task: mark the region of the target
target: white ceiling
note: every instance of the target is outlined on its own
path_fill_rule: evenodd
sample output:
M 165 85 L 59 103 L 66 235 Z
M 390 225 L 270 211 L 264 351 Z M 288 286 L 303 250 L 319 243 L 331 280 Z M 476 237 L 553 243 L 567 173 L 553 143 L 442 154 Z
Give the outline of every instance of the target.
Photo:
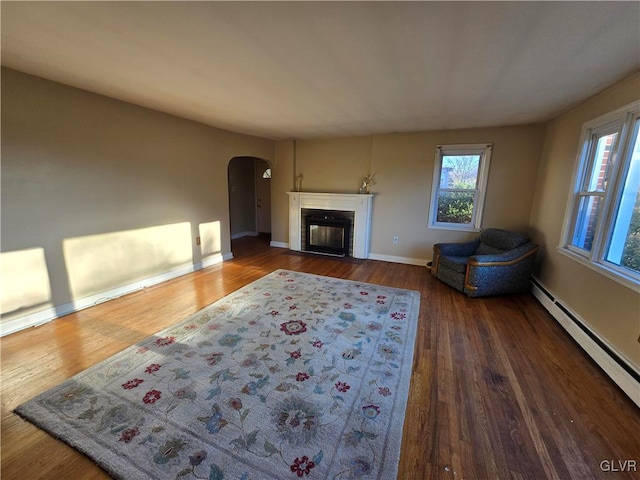
M 549 120 L 640 68 L 640 2 L 106 2 L 1 2 L 2 65 L 21 71 L 225 129 L 272 138 L 312 138 L 396 132 L 522 124 Z

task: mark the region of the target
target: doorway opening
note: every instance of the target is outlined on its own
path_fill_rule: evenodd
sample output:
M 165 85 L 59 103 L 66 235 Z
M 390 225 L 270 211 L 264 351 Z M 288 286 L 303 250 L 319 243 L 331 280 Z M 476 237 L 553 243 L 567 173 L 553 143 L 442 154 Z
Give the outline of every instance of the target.
M 246 237 L 256 237 L 269 245 L 271 238 L 271 183 L 272 169 L 267 161 L 256 157 L 235 157 L 230 160 L 228 167 L 228 182 L 230 231 L 233 251 L 233 241 Z

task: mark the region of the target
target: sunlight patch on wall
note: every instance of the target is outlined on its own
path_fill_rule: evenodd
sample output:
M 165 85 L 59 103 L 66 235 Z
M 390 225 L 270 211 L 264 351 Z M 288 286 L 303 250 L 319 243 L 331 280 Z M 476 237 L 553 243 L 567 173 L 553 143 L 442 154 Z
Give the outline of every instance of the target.
M 221 252 L 221 230 L 220 221 L 212 221 L 214 222 L 202 223 L 199 226 L 199 232 L 201 239 L 201 252 L 203 260 L 207 257 Z
M 65 260 L 69 277 L 69 283 L 73 300 L 78 299 L 106 291 L 141 280 L 155 276 L 192 263 L 191 226 L 189 222 L 180 223 L 125 231 L 79 237 L 64 240 L 63 247 Z
M 43 248 L 34 248 L 30 249 L 8 252 L 1 252 L 0 257 L 0 311 L 2 320 L 7 320 L 11 318 L 51 307 L 51 291 L 49 277 Z

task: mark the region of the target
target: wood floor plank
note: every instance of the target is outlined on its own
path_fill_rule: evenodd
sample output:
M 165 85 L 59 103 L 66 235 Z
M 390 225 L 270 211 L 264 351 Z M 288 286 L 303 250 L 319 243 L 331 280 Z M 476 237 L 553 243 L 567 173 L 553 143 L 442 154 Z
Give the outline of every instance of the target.
M 339 259 L 270 248 L 262 237 L 240 239 L 233 242 L 234 259 L 131 294 L 1 339 L 1 474 L 3 479 L 103 479 L 109 477 L 86 457 L 11 413 L 19 404 L 91 366 L 198 311 L 213 302 L 272 271 L 280 268 L 416 290 L 421 294 L 420 312 L 398 478 L 405 480 L 462 479 L 638 479 L 640 472 L 603 472 L 599 464 L 604 460 L 635 460 L 640 466 L 640 411 L 528 293 L 472 300 L 434 279 L 424 267 L 348 258 Z

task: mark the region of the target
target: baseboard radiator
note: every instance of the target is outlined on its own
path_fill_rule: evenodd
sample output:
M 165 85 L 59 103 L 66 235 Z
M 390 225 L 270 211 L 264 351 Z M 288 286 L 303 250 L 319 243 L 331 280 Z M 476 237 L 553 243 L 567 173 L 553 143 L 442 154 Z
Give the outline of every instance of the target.
M 533 278 L 531 291 L 536 298 L 567 332 L 608 376 L 616 383 L 633 402 L 640 407 L 640 372 L 612 347 L 608 342 L 587 326 L 586 322 L 573 312 L 543 286 L 538 279 Z

